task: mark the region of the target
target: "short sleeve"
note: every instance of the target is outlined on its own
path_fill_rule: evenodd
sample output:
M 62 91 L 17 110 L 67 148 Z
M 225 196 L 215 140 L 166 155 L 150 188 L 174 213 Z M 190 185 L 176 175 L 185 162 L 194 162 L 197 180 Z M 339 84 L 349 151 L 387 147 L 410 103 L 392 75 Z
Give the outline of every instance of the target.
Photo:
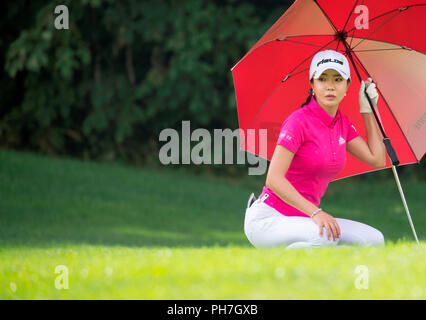
M 347 136 L 346 141 L 347 143 L 360 135 L 357 131 L 355 127 L 347 117 L 345 115 L 345 121 L 347 129 Z
M 283 122 L 277 142 L 277 144 L 285 147 L 294 153 L 298 150 L 303 142 L 303 130 L 302 123 L 299 118 L 298 114 L 293 113 Z

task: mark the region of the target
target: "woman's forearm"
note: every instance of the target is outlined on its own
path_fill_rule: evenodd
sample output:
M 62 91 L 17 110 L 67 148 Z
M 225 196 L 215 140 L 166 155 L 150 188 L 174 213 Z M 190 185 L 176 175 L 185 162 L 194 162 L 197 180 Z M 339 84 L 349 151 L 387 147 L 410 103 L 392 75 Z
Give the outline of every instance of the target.
M 314 211 L 318 209 L 316 206 L 302 196 L 285 177 L 279 177 L 281 178 L 276 178 L 271 181 L 267 181 L 266 184 L 277 196 L 287 203 L 310 216 Z
M 385 147 L 382 140 L 383 139 L 373 113 L 362 113 L 362 115 L 367 135 L 367 143 L 370 150 L 375 160 L 379 167 L 384 167 L 386 164 L 386 154 Z

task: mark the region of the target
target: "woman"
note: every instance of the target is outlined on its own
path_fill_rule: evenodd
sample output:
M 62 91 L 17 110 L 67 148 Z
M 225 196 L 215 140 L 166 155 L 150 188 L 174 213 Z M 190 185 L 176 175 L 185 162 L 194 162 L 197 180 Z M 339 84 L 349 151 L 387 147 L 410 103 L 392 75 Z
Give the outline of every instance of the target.
M 362 81 L 359 96 L 360 109 L 366 130 L 368 143 L 363 140 L 349 120 L 338 108 L 350 85 L 350 68 L 345 56 L 333 50 L 326 50 L 317 53 L 312 60 L 310 68 L 310 94 L 305 104 L 289 116 L 283 123 L 274 153 L 271 160 L 262 194 L 256 199 L 253 194 L 249 200 L 244 223 L 244 230 L 249 241 L 256 247 L 266 247 L 286 245 L 288 249 L 343 244 L 355 244 L 380 245 L 384 244 L 384 238 L 381 232 L 363 223 L 335 217 L 318 207 L 321 198 L 324 194 L 329 183 L 345 166 L 346 158 L 346 150 L 362 161 L 376 168 L 382 168 L 386 166 L 385 150 L 377 124 L 364 92 L 366 84 Z M 367 89 L 368 96 L 377 103 L 378 94 L 372 82 Z

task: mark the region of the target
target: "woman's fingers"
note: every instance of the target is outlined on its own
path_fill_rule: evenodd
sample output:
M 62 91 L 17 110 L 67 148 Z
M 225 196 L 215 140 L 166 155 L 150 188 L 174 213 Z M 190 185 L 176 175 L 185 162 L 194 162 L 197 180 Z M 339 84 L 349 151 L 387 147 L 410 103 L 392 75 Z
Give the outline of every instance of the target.
M 329 240 L 330 240 L 331 232 L 330 224 L 326 222 L 321 222 L 319 225 L 319 234 L 321 238 L 323 235 L 323 230 L 325 227 L 326 231 L 326 235 Z
M 330 239 L 331 241 L 331 237 L 333 238 L 333 242 L 340 238 L 340 234 L 341 234 L 340 228 L 336 220 L 330 216 L 330 217 L 326 216 L 324 217 L 320 216 L 322 217 L 315 222 L 318 224 L 319 229 L 319 233 L 320 237 L 323 237 L 324 231 L 324 227 L 326 231 L 326 235 L 329 241 Z
M 320 223 L 319 226 L 319 234 L 321 238 L 323 235 L 323 231 L 324 223 Z
M 322 223 L 319 226 L 319 234 L 321 238 L 323 235 L 323 228 L 327 229 L 326 230 L 326 235 L 329 241 L 333 236 L 333 241 L 334 241 L 339 238 L 340 238 L 340 229 L 336 221 L 328 221 L 330 222 Z
M 337 222 L 337 220 L 335 223 L 337 228 L 338 238 L 340 238 L 341 234 L 340 228 Z
M 331 232 L 331 228 L 329 223 L 327 223 L 326 226 L 327 236 L 328 240 L 330 240 Z
M 340 238 L 340 228 L 337 222 L 338 221 L 334 221 L 335 235 L 335 240 Z
M 336 222 L 334 222 L 330 225 L 332 226 L 333 234 L 333 241 L 337 241 L 335 240 L 338 239 L 339 235 L 338 234 L 338 227 Z

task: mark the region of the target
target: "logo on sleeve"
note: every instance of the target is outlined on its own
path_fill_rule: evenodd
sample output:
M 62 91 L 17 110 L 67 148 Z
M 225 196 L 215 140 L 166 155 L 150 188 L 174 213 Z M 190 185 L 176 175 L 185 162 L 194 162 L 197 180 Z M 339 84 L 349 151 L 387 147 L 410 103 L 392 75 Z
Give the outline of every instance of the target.
M 292 136 L 288 135 L 287 136 L 287 131 L 284 131 L 280 134 L 279 139 L 283 139 L 286 138 L 287 140 L 291 140 L 292 138 Z
M 346 142 L 344 138 L 340 136 L 339 143 L 339 145 L 341 145 L 345 143 Z

